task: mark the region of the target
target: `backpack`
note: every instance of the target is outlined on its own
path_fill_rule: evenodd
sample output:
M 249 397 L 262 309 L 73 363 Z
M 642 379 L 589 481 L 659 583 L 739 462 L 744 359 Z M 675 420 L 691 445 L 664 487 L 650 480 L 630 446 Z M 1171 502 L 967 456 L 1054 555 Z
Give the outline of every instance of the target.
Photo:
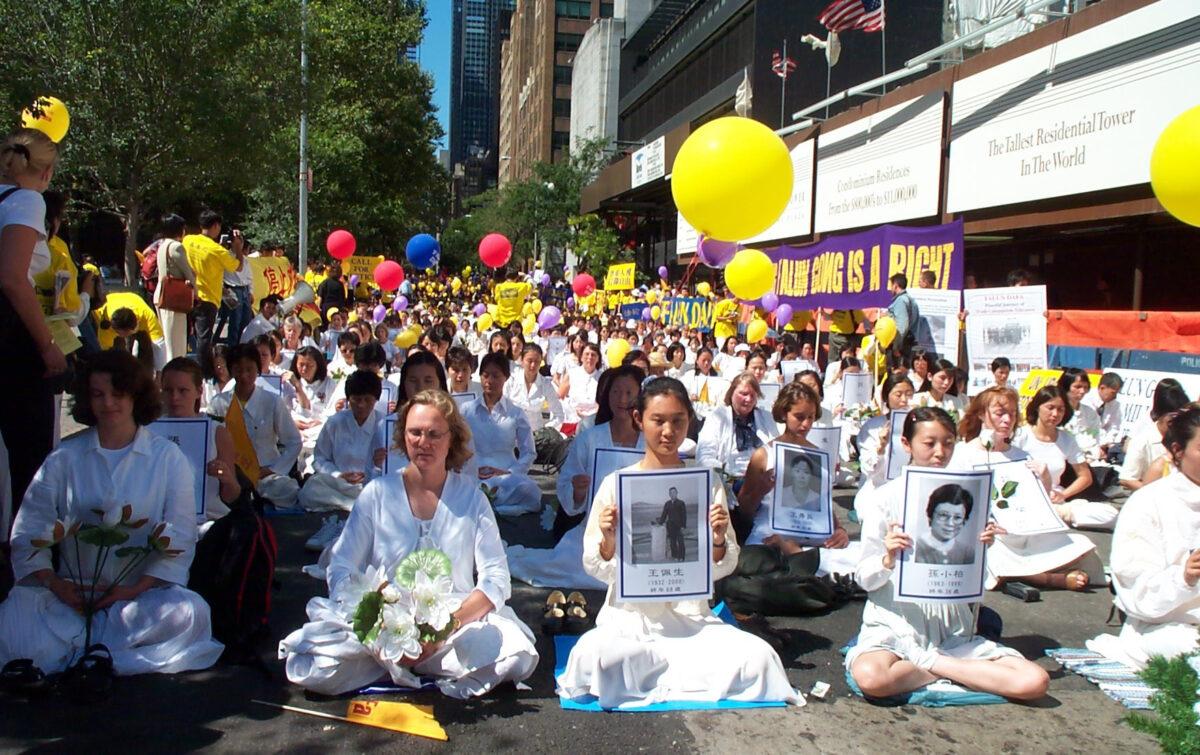
M 161 240 L 156 240 L 143 251 L 143 257 L 141 269 L 141 273 L 145 290 L 153 297 L 156 288 L 159 274 L 157 256 L 161 244 Z
M 268 624 L 278 547 L 273 529 L 262 513 L 262 499 L 239 471 L 239 478 L 243 486 L 242 496 L 232 504 L 230 513 L 214 522 L 197 544 L 188 586 L 204 598 L 211 608 L 212 636 L 226 646 L 225 657 L 236 662 L 261 661 L 256 649 L 269 634 Z

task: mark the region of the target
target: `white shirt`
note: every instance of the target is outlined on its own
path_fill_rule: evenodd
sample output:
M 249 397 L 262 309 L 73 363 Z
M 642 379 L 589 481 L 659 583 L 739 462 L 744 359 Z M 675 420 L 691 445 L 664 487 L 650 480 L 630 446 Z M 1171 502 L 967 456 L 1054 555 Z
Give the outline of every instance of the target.
M 1119 479 L 1140 481 L 1150 469 L 1151 464 L 1165 454 L 1165 448 L 1162 441 L 1162 435 L 1156 423 L 1148 422 L 1136 428 L 1127 445 L 1124 462 L 1119 471 Z
M 569 449 L 567 458 L 560 470 L 557 481 L 556 490 L 559 502 L 565 512 L 575 515 L 585 512 L 591 504 L 587 497 L 579 504 L 575 504 L 572 477 L 579 475 L 591 476 L 595 449 L 600 448 L 615 448 L 619 445 L 613 440 L 610 423 L 606 422 L 600 425 L 576 432 Z M 644 448 L 644 437 L 639 433 L 634 448 L 640 449 Z
M 275 330 L 277 325 L 263 316 L 260 312 L 244 327 L 239 343 L 247 343 L 260 335 L 266 334 Z
M 590 374 L 581 365 L 570 369 L 567 375 L 570 385 L 566 401 L 566 408 L 577 422 L 579 417 L 593 414 L 598 410 L 597 399 L 598 378 L 602 371 L 598 368 Z
M 704 423 L 697 440 L 696 459 L 698 466 L 724 470 L 731 475 L 739 477 L 744 475 L 751 456 L 756 449 L 751 446 L 740 452 L 737 449 L 732 407 L 722 406 L 711 413 Z M 756 436 L 764 445 L 780 434 L 779 426 L 767 411 L 761 407 L 755 406 L 753 414 Z
M 1023 450 L 1034 460 L 1045 464 L 1052 486 L 1056 490 L 1062 490 L 1061 479 L 1067 466 L 1084 462 L 1083 452 L 1071 433 L 1063 428 L 1058 429 L 1056 440 L 1052 443 L 1037 439 L 1029 427 L 1023 427 L 1017 433 L 1011 445 Z
M 532 429 L 537 430 L 547 426 L 558 430 L 564 422 L 564 410 L 551 379 L 540 374 L 536 376 L 532 385 L 527 385 L 523 370 L 510 377 L 504 388 L 504 394 L 514 405 L 523 410 Z M 549 413 L 549 419 L 542 418 L 544 411 Z
M 368 477 L 372 477 L 374 443 L 377 427 L 381 420 L 381 415 L 373 411 L 361 426 L 355 418 L 351 409 L 347 408 L 337 413 L 327 420 L 320 432 L 314 450 L 314 472 L 340 477 L 343 472 L 366 472 Z
M 1100 435 L 1099 440 L 1102 445 L 1106 445 L 1120 442 L 1123 436 L 1122 429 L 1123 418 L 1119 399 L 1115 397 L 1112 401 L 1104 403 L 1094 388 L 1084 396 L 1081 403 L 1090 407 L 1096 411 L 1100 422 Z
M 286 477 L 296 462 L 302 445 L 301 437 L 282 398 L 277 394 L 256 387 L 249 399 L 243 406 L 243 418 L 260 466 L 269 468 L 273 473 Z M 231 389 L 213 397 L 210 407 L 210 413 L 220 418 L 227 415 L 231 402 L 236 399 Z
M 171 548 L 183 550 L 176 556 L 153 555 L 123 581 L 129 585 L 145 574 L 182 586 L 187 583 L 197 535 L 192 467 L 180 449 L 172 442 L 142 427 L 111 468 L 94 427 L 66 440 L 46 458 L 29 487 L 15 521 L 12 537 L 14 578 L 18 581 L 37 571 L 52 568 L 50 549 L 36 550 L 30 544 L 30 538 L 45 538 L 56 519 L 95 524 L 100 520 L 92 509 L 110 510 L 127 504 L 132 508 L 131 521 L 146 519 L 146 525 L 130 532 L 129 545 L 141 546 L 158 523 L 166 523 Z M 61 547 L 59 575 L 69 577 L 68 565 L 75 576 L 90 580 L 95 562 L 96 548 L 80 542 L 77 564 L 75 547 Z M 124 561 L 110 558 L 99 577 L 104 580 L 116 580 Z
M 45 223 L 45 202 L 41 194 L 29 189 L 18 189 L 0 203 L 0 231 L 10 225 L 22 225 L 31 228 L 37 232 L 38 238 L 34 246 L 27 277 L 32 285 L 34 276 L 50 268 L 51 256 L 47 241 L 47 233 Z M 0 195 L 11 188 L 12 184 L 0 184 Z
M 482 399 L 468 403 L 462 409 L 463 415 L 470 427 L 476 454 L 477 467 L 491 466 L 517 474 L 527 474 L 536 456 L 531 427 L 523 411 L 502 395 L 490 411 Z

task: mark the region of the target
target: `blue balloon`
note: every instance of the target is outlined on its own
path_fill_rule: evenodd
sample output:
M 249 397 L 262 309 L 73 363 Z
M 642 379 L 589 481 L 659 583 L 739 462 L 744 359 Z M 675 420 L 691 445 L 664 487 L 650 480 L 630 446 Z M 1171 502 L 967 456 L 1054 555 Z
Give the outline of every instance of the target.
M 418 270 L 425 270 L 433 265 L 440 255 L 440 245 L 434 237 L 428 234 L 418 234 L 410 239 L 406 246 L 406 255 L 409 262 Z

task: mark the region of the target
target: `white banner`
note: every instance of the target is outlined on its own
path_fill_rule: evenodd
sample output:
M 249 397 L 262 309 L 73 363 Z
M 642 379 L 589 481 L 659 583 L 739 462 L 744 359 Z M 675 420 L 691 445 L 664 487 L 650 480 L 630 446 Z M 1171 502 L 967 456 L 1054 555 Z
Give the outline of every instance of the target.
M 967 356 L 970 364 L 968 394 L 973 396 L 994 383 L 990 366 L 995 357 L 1006 357 L 1013 363 L 1008 384 L 1019 387 L 1031 369 L 1047 367 L 1046 286 L 1024 286 L 986 289 L 968 289 L 963 292 L 966 315 Z
M 180 449 L 193 467 L 194 479 L 195 508 L 197 519 L 205 518 L 208 477 L 207 470 L 209 459 L 209 436 L 211 419 L 205 416 L 182 418 L 161 418 L 147 425 L 148 430 L 175 443 Z
M 806 236 L 812 234 L 812 185 L 816 140 L 808 139 L 792 148 L 790 152 L 794 175 L 792 195 L 784 211 L 772 226 L 762 233 L 743 242 L 747 245 L 756 245 L 766 241 L 774 241 L 801 236 Z
M 699 232 L 692 226 L 687 221 L 681 213 L 677 213 L 677 223 L 676 254 L 678 258 L 687 255 L 695 254 L 698 248 Z
M 1166 125 L 1179 114 L 1200 103 L 1200 4 L 1193 0 L 1162 0 L 959 81 L 954 85 L 947 211 L 958 212 L 1145 183 L 1149 181 L 1149 159 L 1154 143 Z
M 958 316 L 961 309 L 961 292 L 956 290 L 909 288 L 908 292 L 918 305 L 921 321 L 916 324 L 917 345 L 953 362 L 957 362 L 959 335 L 959 327 Z
M 647 144 L 633 153 L 631 161 L 631 188 L 635 188 L 641 185 L 665 177 L 665 136 L 661 136 Z
M 820 136 L 817 155 L 815 230 L 822 233 L 937 215 L 939 207 L 942 132 L 943 122 L 943 92 L 938 92 L 901 103 Z
M 1172 378 L 1180 382 L 1189 399 L 1195 401 L 1200 399 L 1200 375 L 1118 368 L 1104 370 L 1117 373 L 1122 377 L 1124 383 L 1118 397 L 1123 417 L 1121 430 L 1123 435 L 1132 435 L 1136 427 L 1143 422 L 1148 422 L 1155 389 L 1160 381 L 1165 378 Z

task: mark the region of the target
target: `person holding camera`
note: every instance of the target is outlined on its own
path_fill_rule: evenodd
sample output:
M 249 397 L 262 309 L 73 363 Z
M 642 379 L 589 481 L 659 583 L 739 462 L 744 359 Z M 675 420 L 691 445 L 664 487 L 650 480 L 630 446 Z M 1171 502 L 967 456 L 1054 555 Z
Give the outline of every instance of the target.
M 188 263 L 195 275 L 197 302 L 192 311 L 192 320 L 195 331 L 197 355 L 206 374 L 211 374 L 211 352 L 217 324 L 218 308 L 222 302 L 224 273 L 240 271 L 244 266 L 244 241 L 240 233 L 235 230 L 230 239 L 230 250 L 216 243 L 221 234 L 222 222 L 220 215 L 208 209 L 200 214 L 200 234 L 185 235 L 182 240 Z

